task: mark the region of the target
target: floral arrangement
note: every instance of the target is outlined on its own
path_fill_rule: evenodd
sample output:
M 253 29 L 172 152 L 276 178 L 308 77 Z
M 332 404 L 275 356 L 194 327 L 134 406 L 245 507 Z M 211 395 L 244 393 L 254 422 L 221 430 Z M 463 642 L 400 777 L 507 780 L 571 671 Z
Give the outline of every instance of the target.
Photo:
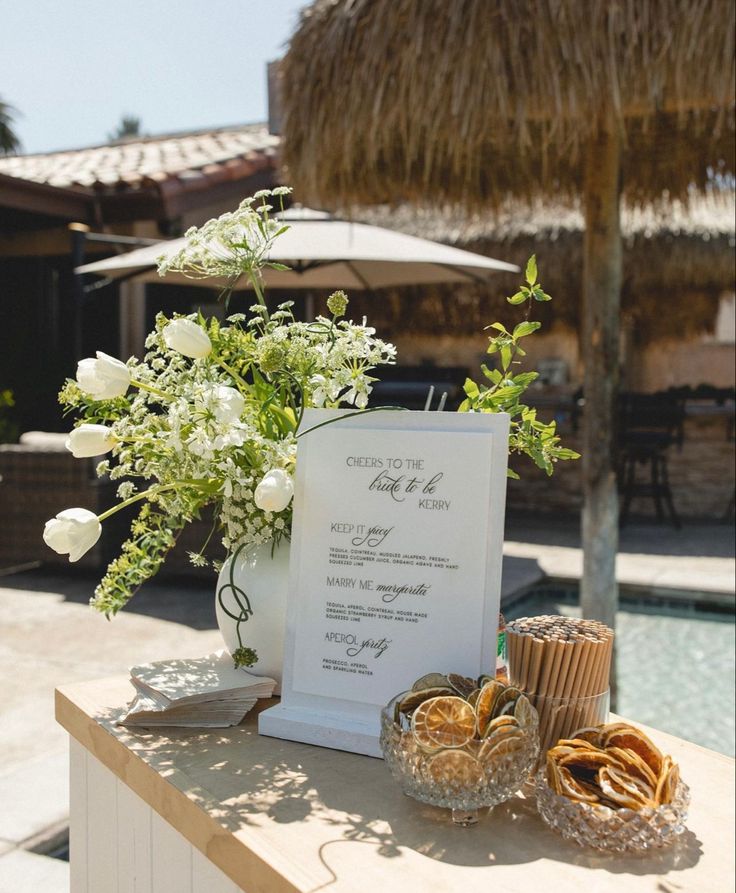
M 263 293 L 261 277 L 272 242 L 284 230 L 266 200 L 289 190 L 260 191 L 236 210 L 187 233 L 187 246 L 175 257 L 160 262 L 160 273 L 175 269 L 195 276 L 226 276 L 228 292 L 242 274 L 248 276 L 258 299 L 248 320 L 242 313 L 229 316 L 224 323 L 192 314 L 171 319 L 159 314 L 154 331 L 147 337 L 145 358 L 124 362 L 100 352 L 79 362 L 76 379 L 67 381 L 59 397 L 63 406 L 80 417 L 66 444 L 75 457 L 111 456 L 98 464 L 96 473 L 120 481 L 117 491 L 120 503 L 99 515 L 80 507 L 64 510 L 46 524 L 43 538 L 51 548 L 77 562 L 101 536 L 101 523 L 117 511 L 137 503 L 142 505 L 120 556 L 111 563 L 92 600 L 92 606 L 109 616 L 116 614 L 143 583 L 157 572 L 183 526 L 199 516 L 204 508 L 211 505 L 227 551 L 280 539 L 290 533 L 294 464 L 304 408 L 350 406 L 365 411 L 373 380 L 371 369 L 395 361 L 395 347 L 376 338 L 373 328 L 344 319 L 349 299 L 337 291 L 326 301 L 329 314 L 308 322 L 296 321 L 289 301 L 269 315 Z M 194 564 L 206 564 L 203 549 L 189 555 Z
M 51 548 L 77 562 L 99 540 L 103 521 L 124 508 L 140 504 L 129 538 L 96 589 L 91 605 L 110 618 L 118 612 L 144 582 L 156 574 L 183 527 L 211 506 L 222 541 L 229 553 L 290 536 L 297 440 L 310 432 L 300 428 L 305 408 L 352 406 L 358 412 L 366 412 L 376 366 L 395 363 L 395 347 L 375 337 L 375 329 L 345 319 L 348 297 L 339 290 L 327 299 L 328 314 L 306 322 L 296 320 L 289 301 L 270 314 L 264 297 L 262 272 L 265 268 L 287 269 L 267 259 L 273 242 L 287 228 L 272 213 L 271 199 L 281 202 L 290 189 L 261 190 L 234 211 L 187 232 L 185 247 L 172 257 L 159 259 L 159 274 L 175 271 L 191 277 L 223 279 L 225 304 L 240 278 L 246 276 L 258 299 L 248 315 L 229 315 L 223 323 L 194 314 L 169 318 L 159 313 L 154 331 L 146 338 L 146 356 L 122 361 L 100 352 L 79 362 L 75 380 L 68 379 L 58 398 L 66 410 L 79 418 L 67 441 L 67 448 L 78 458 L 110 455 L 97 465 L 97 474 L 118 481 L 119 503 L 99 515 L 82 508 L 66 509 L 45 524 L 44 540 Z M 536 260 L 532 257 L 526 267 L 526 284 L 507 302 L 526 306 L 525 319 L 511 331 L 495 322 L 487 351 L 500 359 L 497 368 L 480 367 L 489 384 L 478 385 L 468 378 L 460 411 L 510 413 L 510 453 L 524 453 L 551 475 L 555 462 L 579 456 L 561 445 L 553 423 L 538 421 L 535 410 L 521 403 L 521 396 L 538 374 L 514 370 L 524 352 L 519 342 L 541 325 L 529 319 L 533 302 L 550 300 L 537 281 Z M 195 565 L 206 565 L 205 545 L 189 557 Z M 252 662 L 252 650 L 243 646 L 235 664 Z M 249 607 L 244 602 L 236 621 L 248 619 Z

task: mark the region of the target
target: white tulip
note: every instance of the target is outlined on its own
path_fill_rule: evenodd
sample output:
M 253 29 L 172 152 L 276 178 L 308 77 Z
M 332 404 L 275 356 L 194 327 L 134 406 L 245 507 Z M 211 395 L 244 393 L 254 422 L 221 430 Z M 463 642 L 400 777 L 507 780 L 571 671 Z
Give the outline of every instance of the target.
M 109 399 L 122 396 L 126 393 L 131 381 L 130 373 L 125 363 L 98 350 L 95 358 L 85 358 L 78 363 L 76 379 L 81 389 L 96 399 Z
M 231 387 L 220 385 L 211 389 L 212 410 L 217 421 L 222 424 L 231 424 L 240 419 L 245 407 L 245 401 L 241 393 L 237 390 Z
M 43 538 L 46 544 L 59 554 L 69 554 L 69 562 L 76 562 L 95 545 L 101 534 L 101 524 L 96 514 L 86 509 L 80 508 L 71 508 L 61 512 L 53 519 L 46 522 L 43 534 Z
M 111 450 L 117 441 L 109 428 L 103 425 L 84 423 L 71 431 L 65 443 L 66 448 L 71 452 L 75 458 L 83 458 L 100 456 Z
M 282 469 L 271 469 L 263 478 L 255 489 L 254 500 L 257 507 L 262 510 L 276 513 L 284 510 L 290 503 L 294 493 L 293 481 L 290 475 Z
M 198 324 L 188 319 L 183 318 L 171 321 L 164 328 L 162 333 L 166 345 L 171 349 L 191 358 L 198 359 L 207 356 L 212 350 L 211 340 L 205 330 Z

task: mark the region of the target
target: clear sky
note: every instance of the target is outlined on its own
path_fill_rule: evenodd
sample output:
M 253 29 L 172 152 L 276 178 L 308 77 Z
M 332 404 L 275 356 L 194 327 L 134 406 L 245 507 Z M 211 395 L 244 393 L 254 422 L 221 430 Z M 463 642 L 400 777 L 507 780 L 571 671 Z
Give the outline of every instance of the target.
M 266 62 L 280 57 L 307 0 L 0 0 L 0 97 L 18 110 L 14 129 L 23 142 L 23 152 L 40 152 L 103 143 L 125 113 L 141 118 L 143 131 L 152 134 L 267 120 Z

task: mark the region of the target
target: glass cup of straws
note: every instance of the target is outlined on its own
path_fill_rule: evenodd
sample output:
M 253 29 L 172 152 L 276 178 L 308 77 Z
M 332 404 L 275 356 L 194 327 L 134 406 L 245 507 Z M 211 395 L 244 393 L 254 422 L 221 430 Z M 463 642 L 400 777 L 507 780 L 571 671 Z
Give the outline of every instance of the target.
M 505 628 L 510 682 L 526 693 L 539 715 L 540 763 L 544 761 L 547 750 L 561 738 L 567 738 L 580 729 L 607 722 L 610 698 L 609 681 L 613 647 L 613 630 L 598 621 L 554 615 L 543 615 L 510 621 Z

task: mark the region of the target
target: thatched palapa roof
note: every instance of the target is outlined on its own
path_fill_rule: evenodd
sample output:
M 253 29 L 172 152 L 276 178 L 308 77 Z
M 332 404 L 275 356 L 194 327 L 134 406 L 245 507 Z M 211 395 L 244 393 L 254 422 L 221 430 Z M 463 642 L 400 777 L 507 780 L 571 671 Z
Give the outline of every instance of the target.
M 654 200 L 664 191 L 685 197 L 693 184 L 703 187 L 716 172 L 734 173 L 734 2 L 728 0 L 456 0 L 320 0 L 306 10 L 283 64 L 284 155 L 290 180 L 306 202 L 425 201 L 430 183 L 432 199 L 467 205 L 499 204 L 508 196 L 580 194 L 582 150 L 599 123 L 590 111 L 608 103 L 625 133 L 624 190 L 630 201 Z
M 624 253 L 622 314 L 635 324 L 638 340 L 643 343 L 661 337 L 678 337 L 711 330 L 717 313 L 719 295 L 735 288 L 734 251 L 736 244 L 736 196 L 733 191 L 721 191 L 717 195 L 697 196 L 687 205 L 676 200 L 655 206 L 624 206 L 622 217 Z M 500 209 L 468 215 L 447 208 L 378 206 L 357 208 L 353 213 L 356 219 L 455 245 L 522 265 L 533 252 L 537 255 L 544 287 L 555 298 L 552 304 L 535 307 L 536 316 L 544 321 L 545 330 L 560 323 L 579 330 L 583 241 L 583 216 L 578 203 L 547 203 L 537 200 L 530 207 L 512 202 Z M 502 297 L 514 291 L 517 277 L 504 274 L 485 287 L 419 288 L 386 296 L 378 305 L 372 298 L 351 297 L 351 312 L 366 313 L 385 335 L 405 330 L 426 334 L 451 331 L 455 334 L 477 334 L 494 314 L 504 313 Z
M 538 254 L 542 266 L 546 253 L 555 263 L 545 265 L 545 282 L 557 290 L 570 285 L 572 275 L 577 281 L 582 263 L 583 214 L 579 202 L 566 203 L 536 200 L 530 205 L 510 202 L 498 209 L 469 214 L 448 208 L 385 205 L 352 209 L 352 216 L 362 221 L 500 258 L 522 267 L 531 253 Z M 626 282 L 634 289 L 728 289 L 734 286 L 734 249 L 736 245 L 736 192 L 724 190 L 708 196 L 697 195 L 687 204 L 678 200 L 652 205 L 624 205 L 622 212 L 622 236 L 624 245 Z

